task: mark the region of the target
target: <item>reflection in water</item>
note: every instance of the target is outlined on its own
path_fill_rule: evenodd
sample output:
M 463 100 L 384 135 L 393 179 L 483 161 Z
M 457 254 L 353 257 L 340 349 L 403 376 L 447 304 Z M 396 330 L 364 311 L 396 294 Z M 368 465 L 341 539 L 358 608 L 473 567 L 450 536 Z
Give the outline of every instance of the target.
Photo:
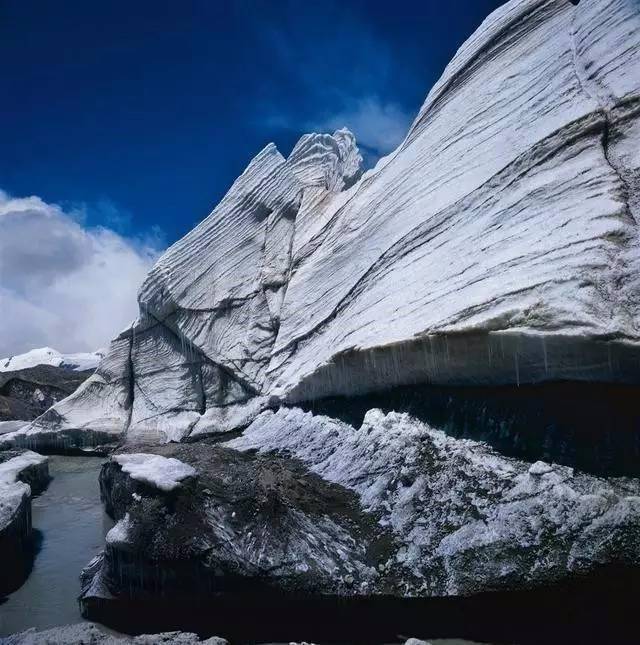
M 105 534 L 112 525 L 111 520 L 104 514 L 99 495 L 98 474 L 103 460 L 95 457 L 73 457 L 51 456 L 49 466 L 52 479 L 46 491 L 32 502 L 36 554 L 31 574 L 24 584 L 0 605 L 0 636 L 24 630 L 31 627 L 43 628 L 81 621 L 77 602 L 79 591 L 79 575 L 82 569 L 103 547 Z

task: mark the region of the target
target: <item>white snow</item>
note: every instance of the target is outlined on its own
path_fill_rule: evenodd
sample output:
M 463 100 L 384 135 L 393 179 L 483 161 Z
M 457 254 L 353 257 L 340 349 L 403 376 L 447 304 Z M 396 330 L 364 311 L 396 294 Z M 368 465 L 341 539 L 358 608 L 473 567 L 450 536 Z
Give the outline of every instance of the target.
M 541 461 L 537 461 L 533 464 L 532 464 L 528 470 L 529 474 L 535 476 L 542 476 L 549 473 L 553 471 L 553 467 L 549 464 L 545 462 Z
M 124 517 L 115 524 L 106 535 L 106 543 L 111 545 L 120 544 L 126 544 L 128 540 L 128 534 L 131 527 L 131 521 L 129 513 L 126 513 Z
M 303 461 L 311 471 L 327 480 L 358 492 L 363 509 L 379 516 L 381 524 L 394 532 L 399 546 L 393 565 L 403 566 L 414 576 L 424 576 L 424 587 L 435 593 L 455 594 L 472 592 L 479 580 L 485 588 L 500 584 L 506 567 L 516 567 L 522 580 L 538 580 L 558 566 L 563 570 L 579 571 L 618 555 L 616 539 L 633 532 L 640 521 L 640 480 L 628 480 L 619 483 L 574 472 L 572 468 L 538 462 L 534 465 L 500 455 L 481 442 L 453 438 L 406 414 L 369 409 L 359 429 L 325 416 L 282 408 L 276 412 L 263 412 L 239 437 L 223 444 L 231 449 L 280 452 Z M 553 544 L 554 558 L 540 545 Z
M 29 485 L 18 480 L 18 477 L 22 471 L 31 466 L 43 464 L 47 461 L 47 457 L 30 451 L 27 451 L 19 455 L 1 463 L 0 464 L 0 531 L 9 523 L 25 497 L 30 497 L 31 490 Z
M 11 484 L 17 481 L 17 477 L 22 471 L 31 466 L 46 463 L 47 457 L 31 451 L 25 451 L 25 452 L 4 462 L 0 463 L 0 484 Z
M 65 367 L 76 370 L 84 370 L 95 369 L 100 361 L 106 353 L 106 349 L 103 349 L 88 353 L 81 353 L 63 354 L 49 347 L 44 347 L 31 350 L 23 354 L 13 356 L 0 359 L 0 372 L 12 371 L 34 367 L 40 365 L 50 365 L 58 367 Z
M 175 458 L 168 458 L 158 455 L 144 453 L 117 454 L 111 458 L 121 466 L 122 470 L 134 479 L 166 492 L 176 489 L 184 479 L 195 476 L 197 472 L 193 467 Z
M 0 421 L 0 435 L 17 431 L 24 427 L 28 425 L 28 422 L 21 420 L 11 420 L 7 421 Z

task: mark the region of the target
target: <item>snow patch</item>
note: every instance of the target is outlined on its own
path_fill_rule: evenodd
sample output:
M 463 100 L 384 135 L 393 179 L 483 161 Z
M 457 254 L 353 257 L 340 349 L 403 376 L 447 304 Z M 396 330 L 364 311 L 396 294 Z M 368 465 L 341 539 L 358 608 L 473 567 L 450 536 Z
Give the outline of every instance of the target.
M 143 453 L 114 455 L 112 459 L 121 466 L 123 472 L 127 473 L 133 479 L 149 485 L 165 492 L 169 492 L 177 488 L 184 479 L 196 476 L 197 472 L 193 467 L 175 458 L 168 458 L 158 455 Z
M 43 464 L 47 461 L 47 457 L 31 451 L 27 451 L 0 464 L 0 485 L 7 484 L 11 484 L 17 481 L 19 475 L 22 471 L 31 466 Z
M 106 536 L 106 543 L 110 545 L 120 544 L 120 545 L 128 543 L 128 534 L 132 524 L 129 513 L 126 513 L 124 517 L 115 524 Z
M 23 420 L 10 420 L 8 421 L 0 421 L 0 435 L 15 432 L 30 424 Z
M 30 497 L 31 489 L 29 485 L 18 480 L 21 472 L 30 467 L 47 462 L 47 457 L 31 451 L 27 451 L 0 464 L 0 531 L 9 523 L 25 497 Z

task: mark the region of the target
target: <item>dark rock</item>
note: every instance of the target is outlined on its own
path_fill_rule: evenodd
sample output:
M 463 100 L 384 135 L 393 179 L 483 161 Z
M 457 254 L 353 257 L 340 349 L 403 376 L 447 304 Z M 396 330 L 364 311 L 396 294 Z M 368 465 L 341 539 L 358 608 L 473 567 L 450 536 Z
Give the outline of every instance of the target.
M 504 457 L 481 442 L 452 438 L 405 414 L 369 411 L 360 427 L 295 409 L 265 412 L 240 436 L 223 445 L 212 441 L 144 447 L 150 463 L 137 473 L 125 472 L 115 456 L 101 471 L 101 491 L 108 510 L 119 521 L 108 535 L 105 551 L 84 571 L 81 604 L 85 616 L 124 628 L 132 624 L 164 629 L 191 628 L 250 640 L 262 637 L 291 640 L 310 633 L 315 640 L 335 640 L 341 632 L 351 642 L 365 642 L 374 633 L 396 636 L 404 626 L 417 634 L 450 635 L 458 615 L 468 615 L 467 638 L 492 640 L 499 620 L 486 612 L 509 602 L 513 612 L 503 629 L 509 639 L 520 633 L 529 611 L 551 611 L 564 634 L 576 629 L 574 615 L 562 616 L 550 599 L 567 594 L 588 606 L 603 602 L 603 592 L 620 604 L 621 586 L 638 587 L 640 548 L 640 484 L 633 478 L 596 478 L 566 467 L 540 462 L 532 463 Z M 150 468 L 157 455 L 189 464 L 198 473 L 163 491 L 153 482 L 164 481 L 162 462 Z M 267 633 L 237 619 L 246 610 L 260 622 L 279 615 L 278 625 Z M 368 625 L 362 641 L 348 624 Z
M 387 531 L 378 526 L 376 518 L 363 512 L 355 494 L 341 486 L 324 481 L 296 460 L 274 455 L 243 453 L 205 441 L 192 444 L 172 444 L 153 448 L 153 453 L 182 460 L 196 468 L 199 477 L 184 482 L 174 490 L 166 492 L 132 478 L 113 460 L 104 465 L 100 477 L 102 496 L 109 513 L 121 522 L 108 534 L 104 563 L 107 574 L 107 586 L 113 594 L 149 595 L 183 592 L 256 592 L 271 589 L 288 592 L 354 594 L 366 591 L 377 577 L 377 566 L 389 556 L 390 538 Z
M 36 418 L 57 402 L 70 395 L 92 374 L 94 370 L 78 371 L 65 367 L 58 367 L 50 365 L 42 365 L 34 367 L 8 372 L 0 372 L 0 421 L 4 421 L 18 419 L 28 421 Z
M 0 572 L 0 597 L 20 586 L 28 574 L 31 563 L 31 541 L 32 533 L 31 510 L 31 497 L 44 489 L 49 481 L 48 462 L 47 458 L 32 452 L 24 451 L 0 451 Z

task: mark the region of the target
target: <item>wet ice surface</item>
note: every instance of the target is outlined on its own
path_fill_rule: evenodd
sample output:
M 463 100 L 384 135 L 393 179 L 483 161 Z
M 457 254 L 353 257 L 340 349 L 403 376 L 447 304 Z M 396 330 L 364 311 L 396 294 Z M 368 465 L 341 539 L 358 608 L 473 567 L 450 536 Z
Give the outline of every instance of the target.
M 80 590 L 79 575 L 82 569 L 103 547 L 105 534 L 113 524 L 104 512 L 100 501 L 98 479 L 102 459 L 93 457 L 73 457 L 51 456 L 49 464 L 52 480 L 43 494 L 33 500 L 33 525 L 36 532 L 36 554 L 32 572 L 24 584 L 4 601 L 0 598 L 0 636 L 35 627 L 39 629 L 79 622 L 81 618 L 76 600 Z

